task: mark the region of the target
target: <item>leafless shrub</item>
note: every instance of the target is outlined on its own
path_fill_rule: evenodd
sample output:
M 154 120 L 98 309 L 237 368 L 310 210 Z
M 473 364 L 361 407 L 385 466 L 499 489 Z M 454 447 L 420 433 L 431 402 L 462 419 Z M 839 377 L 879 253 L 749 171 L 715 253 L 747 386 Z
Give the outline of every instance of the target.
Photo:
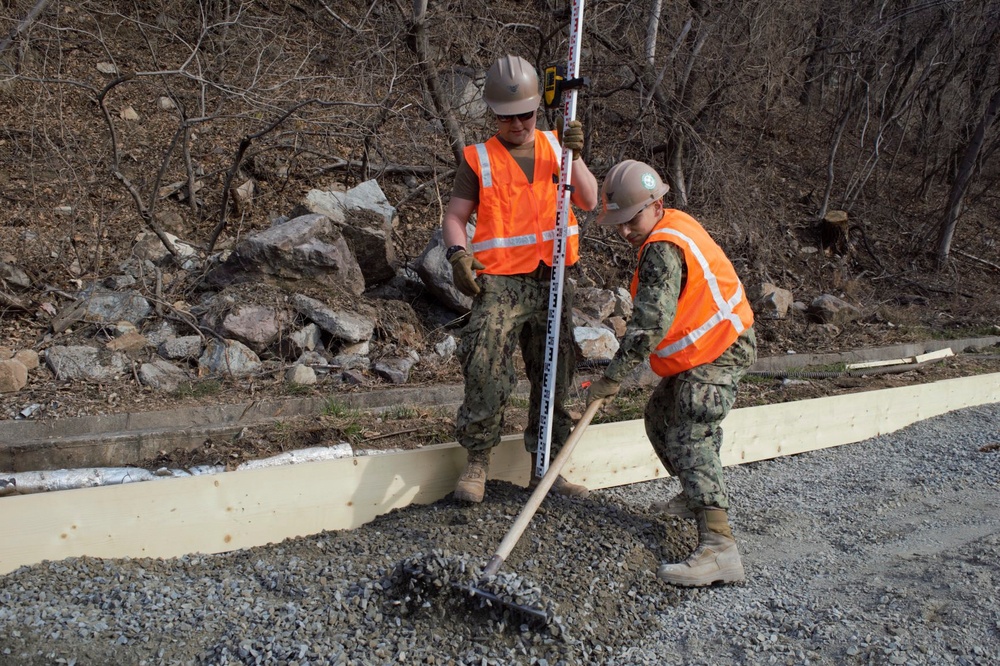
M 447 85 L 455 71 L 476 79 L 500 53 L 517 53 L 542 67 L 565 59 L 568 18 L 561 3 L 496 2 L 424 3 L 313 0 L 268 5 L 230 0 L 115 3 L 93 0 L 68 5 L 22 0 L 1 8 L 0 100 L 9 115 L 0 131 L 0 164 L 6 220 L 38 210 L 32 226 L 60 230 L 36 245 L 23 225 L 5 228 L 54 280 L 107 274 L 126 253 L 131 238 L 144 229 L 184 236 L 207 252 L 293 208 L 306 188 L 378 178 L 384 183 L 408 179 L 396 201 L 437 205 L 436 191 L 446 196 L 461 144 L 489 137 L 492 120 L 458 113 Z M 831 207 L 882 215 L 880 198 L 903 187 L 913 191 L 914 206 L 937 207 L 941 214 L 923 215 L 926 228 L 901 231 L 924 245 L 973 202 L 984 202 L 997 178 L 998 132 L 989 112 L 1000 83 L 997 49 L 1000 2 L 865 3 L 860 0 L 788 0 L 736 3 L 705 0 L 681 4 L 608 0 L 588 4 L 580 72 L 592 80 L 577 106 L 587 133 L 585 156 L 598 177 L 621 158 L 641 159 L 656 165 L 672 187 L 672 204 L 705 219 L 730 250 L 756 272 L 786 250 L 774 242 L 820 218 Z M 237 208 L 231 192 L 251 180 L 256 193 Z

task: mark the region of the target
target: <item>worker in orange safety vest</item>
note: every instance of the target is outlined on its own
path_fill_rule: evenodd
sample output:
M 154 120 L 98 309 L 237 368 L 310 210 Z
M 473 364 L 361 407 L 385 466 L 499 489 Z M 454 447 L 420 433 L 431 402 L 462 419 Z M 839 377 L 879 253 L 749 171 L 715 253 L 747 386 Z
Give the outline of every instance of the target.
M 498 130 L 490 140 L 465 147 L 441 226 L 456 289 L 473 299 L 469 320 L 462 332 L 458 352 L 465 380 L 464 399 L 456 419 L 456 439 L 467 451 L 467 464 L 457 484 L 454 498 L 469 502 L 482 502 L 492 449 L 499 443 L 505 408 L 517 382 L 513 353 L 519 347 L 530 384 L 529 420 L 524 437 L 526 450 L 534 455 L 538 437 L 557 202 L 557 193 L 563 145 L 572 151 L 571 202 L 584 211 L 597 207 L 598 183 L 583 161 L 584 134 L 581 122 L 572 120 L 561 134 L 536 129 L 540 97 L 538 74 L 525 59 L 510 54 L 497 60 L 487 72 L 482 98 L 495 115 Z M 572 382 L 576 364 L 572 328 L 573 287 L 568 281 L 563 293 L 552 424 L 551 454 L 555 456 L 568 436 L 574 422 L 562 403 Z M 567 267 L 578 261 L 578 226 L 574 215 L 568 216 Z M 555 493 L 585 497 L 587 489 L 559 477 L 551 488 Z M 477 221 L 470 240 L 467 226 L 474 211 Z M 531 486 L 538 484 L 533 459 Z
M 622 380 L 648 357 L 651 368 L 662 378 L 649 399 L 644 413 L 645 431 L 662 465 L 680 481 L 681 492 L 670 500 L 655 503 L 653 508 L 675 516 L 697 520 L 699 544 L 692 554 L 680 563 L 663 563 L 656 576 L 668 584 L 689 587 L 744 581 L 746 575 L 728 518 L 729 501 L 719 453 L 722 442 L 721 423 L 735 403 L 738 382 L 757 358 L 753 313 L 735 268 L 706 230 L 689 214 L 664 207 L 663 197 L 670 189 L 650 165 L 629 159 L 611 168 L 602 185 L 598 225 L 615 226 L 619 235 L 639 251 L 638 264 L 631 283 L 633 311 L 618 351 L 598 381 L 589 386 L 588 401 L 603 400 L 607 406 L 619 392 Z

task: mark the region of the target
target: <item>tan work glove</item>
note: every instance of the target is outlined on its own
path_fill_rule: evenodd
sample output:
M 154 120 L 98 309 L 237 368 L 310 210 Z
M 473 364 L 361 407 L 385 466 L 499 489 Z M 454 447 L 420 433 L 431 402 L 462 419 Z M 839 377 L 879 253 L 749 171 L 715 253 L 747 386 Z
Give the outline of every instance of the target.
M 620 391 L 621 383 L 603 377 L 589 386 L 587 397 L 587 404 L 590 404 L 598 400 L 602 401 L 603 406 L 609 405 Z
M 452 265 L 453 279 L 456 288 L 466 296 L 473 297 L 480 292 L 480 288 L 475 281 L 475 275 L 472 270 L 481 270 L 486 267 L 470 253 L 465 250 L 459 250 L 453 254 L 449 261 Z
M 575 120 L 571 121 L 564 131 L 564 121 L 561 115 L 557 117 L 556 125 L 557 127 L 557 134 L 563 147 L 572 150 L 572 159 L 575 160 L 579 158 L 582 152 L 584 145 L 584 134 L 581 121 Z

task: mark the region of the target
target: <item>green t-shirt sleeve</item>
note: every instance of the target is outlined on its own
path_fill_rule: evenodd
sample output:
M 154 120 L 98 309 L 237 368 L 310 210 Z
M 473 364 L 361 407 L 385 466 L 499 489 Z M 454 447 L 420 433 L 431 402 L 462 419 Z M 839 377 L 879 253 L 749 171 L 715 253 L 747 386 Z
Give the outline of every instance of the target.
M 464 159 L 463 159 L 457 170 L 453 183 L 451 196 L 472 201 L 479 203 L 479 182 L 478 178 L 473 170 Z
M 633 311 L 618 351 L 604 373 L 611 380 L 620 382 L 638 365 L 644 361 L 665 336 L 674 320 L 684 277 L 684 263 L 682 251 L 670 242 L 655 242 L 645 246 L 640 260 L 638 289 L 633 300 Z

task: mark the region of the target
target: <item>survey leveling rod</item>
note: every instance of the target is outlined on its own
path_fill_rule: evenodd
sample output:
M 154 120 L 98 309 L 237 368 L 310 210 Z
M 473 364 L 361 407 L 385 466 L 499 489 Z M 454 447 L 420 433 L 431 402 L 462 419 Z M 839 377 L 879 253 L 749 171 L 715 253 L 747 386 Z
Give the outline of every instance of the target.
M 560 178 L 557 191 L 557 210 L 553 249 L 552 271 L 549 294 L 546 347 L 544 357 L 543 384 L 535 474 L 540 479 L 549 467 L 555 392 L 564 277 L 568 238 L 568 219 L 570 212 L 572 165 L 572 151 L 563 148 L 561 161 Z M 570 34 L 568 60 L 564 78 L 555 67 L 545 72 L 546 101 L 557 104 L 562 94 L 561 88 L 565 87 L 566 93 L 563 102 L 563 128 L 567 128 L 576 115 L 579 60 L 583 23 L 583 0 L 572 0 L 571 5 Z

